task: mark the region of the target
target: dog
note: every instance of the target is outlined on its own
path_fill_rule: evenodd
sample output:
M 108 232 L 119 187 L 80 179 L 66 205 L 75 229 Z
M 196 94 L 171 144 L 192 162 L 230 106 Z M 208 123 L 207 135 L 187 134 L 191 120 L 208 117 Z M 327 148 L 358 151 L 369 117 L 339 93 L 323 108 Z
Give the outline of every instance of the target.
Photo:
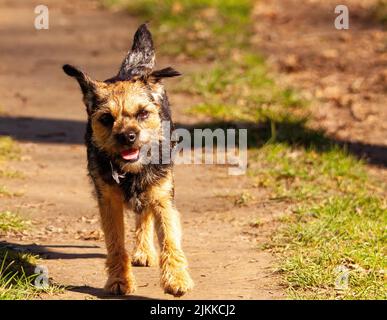
M 162 143 L 166 134 L 162 128 L 162 121 L 168 121 L 172 124 L 171 113 L 166 93 L 161 79 L 179 76 L 179 72 L 170 67 L 154 71 L 155 59 L 155 52 L 151 34 L 146 25 L 142 24 L 135 33 L 132 46 L 122 63 L 117 75 L 104 81 L 94 80 L 78 68 L 67 64 L 63 66 L 64 72 L 78 81 L 86 108 L 88 117 L 85 139 L 87 149 L 88 171 L 95 188 L 107 250 L 106 266 L 108 275 L 105 289 L 112 294 L 121 295 L 134 292 L 136 287 L 131 265 L 140 266 L 152 266 L 158 263 L 153 241 L 155 228 L 160 246 L 159 264 L 161 272 L 161 285 L 166 293 L 176 296 L 181 296 L 194 287 L 189 273 L 187 260 L 181 246 L 181 230 L 179 213 L 174 203 L 173 163 L 146 163 L 142 161 L 145 156 L 142 151 L 155 139 Z M 130 260 L 125 248 L 124 223 L 124 208 L 130 208 L 136 215 L 135 248 Z M 173 148 L 172 142 L 168 147 Z

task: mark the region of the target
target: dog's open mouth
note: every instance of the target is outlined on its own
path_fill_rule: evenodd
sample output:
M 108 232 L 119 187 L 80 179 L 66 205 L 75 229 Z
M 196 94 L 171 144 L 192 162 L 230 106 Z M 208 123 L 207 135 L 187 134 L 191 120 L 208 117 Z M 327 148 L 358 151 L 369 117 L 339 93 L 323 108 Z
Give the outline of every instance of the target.
M 137 148 L 131 148 L 129 149 L 128 149 L 121 151 L 121 157 L 125 160 L 130 162 L 134 162 L 138 160 L 139 158 L 140 150 Z

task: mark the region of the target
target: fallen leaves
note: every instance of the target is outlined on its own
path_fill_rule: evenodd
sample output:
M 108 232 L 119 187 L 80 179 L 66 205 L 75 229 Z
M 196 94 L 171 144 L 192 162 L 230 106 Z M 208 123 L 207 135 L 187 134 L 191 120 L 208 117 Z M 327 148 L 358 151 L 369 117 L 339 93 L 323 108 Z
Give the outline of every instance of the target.
M 290 55 L 286 55 L 285 58 L 284 58 L 279 61 L 280 67 L 282 70 L 288 73 L 295 72 L 301 70 L 302 68 L 300 60 L 300 57 L 294 54 L 288 54 Z
M 97 229 L 98 230 L 78 230 L 75 238 L 78 239 L 87 241 L 94 240 L 103 240 L 103 233 L 101 230 Z

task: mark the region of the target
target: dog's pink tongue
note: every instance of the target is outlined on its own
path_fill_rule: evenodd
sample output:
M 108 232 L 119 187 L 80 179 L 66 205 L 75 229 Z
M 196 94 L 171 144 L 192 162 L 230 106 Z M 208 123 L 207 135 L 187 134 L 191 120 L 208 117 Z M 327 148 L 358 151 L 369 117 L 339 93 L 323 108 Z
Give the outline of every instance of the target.
M 137 158 L 139 154 L 139 149 L 138 149 L 133 148 L 122 151 L 121 154 L 122 158 L 126 160 L 133 160 Z

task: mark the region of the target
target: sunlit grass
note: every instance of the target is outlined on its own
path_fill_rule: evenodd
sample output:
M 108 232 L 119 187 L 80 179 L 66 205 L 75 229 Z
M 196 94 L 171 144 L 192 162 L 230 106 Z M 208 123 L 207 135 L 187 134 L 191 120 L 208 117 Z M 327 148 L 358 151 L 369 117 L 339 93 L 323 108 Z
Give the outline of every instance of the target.
M 23 179 L 25 177 L 22 172 L 14 170 L 6 169 L 4 169 L 0 168 L 0 178 L 16 178 Z
M 0 211 L 0 234 L 3 232 L 18 231 L 22 231 L 26 229 L 29 225 L 28 221 L 27 221 L 23 219 L 18 215 L 12 212 L 8 211 Z
M 177 86 L 177 90 L 196 95 L 204 101 L 190 108 L 189 112 L 193 114 L 198 113 L 206 115 L 212 119 L 224 121 L 248 121 L 255 123 L 269 120 L 272 121 L 281 121 L 305 114 L 307 102 L 294 91 L 290 88 L 284 88 L 280 86 L 272 79 L 262 58 L 249 54 L 240 57 L 238 62 L 230 62 L 229 65 L 223 63 L 207 69 L 188 74 L 186 78 L 182 80 L 181 84 Z
M 385 273 L 387 262 L 384 250 L 386 246 L 387 205 L 385 200 L 386 186 L 368 175 L 365 164 L 333 144 L 322 149 L 310 146 L 306 149 L 300 146 L 276 142 L 268 144 L 253 152 L 249 172 L 257 187 L 266 188 L 270 191 L 272 200 L 285 202 L 292 213 L 282 217 L 282 226 L 267 246 L 282 256 L 282 263 L 280 269 L 286 280 L 289 295 L 294 298 L 301 299 L 386 299 Z M 334 288 L 339 266 L 347 268 L 349 273 L 347 289 Z
M 36 262 L 36 257 L 30 254 L 26 254 L 17 252 L 3 248 L 0 248 L 0 300 L 7 300 L 26 299 L 32 296 L 34 292 L 34 289 L 31 283 L 34 277 L 33 272 L 34 266 Z
M 1 138 L 0 136 L 0 161 L 17 159 L 19 156 L 20 151 L 17 145 L 14 140 L 10 137 L 6 136 L 2 136 Z
M 6 166 L 7 161 L 14 160 L 18 160 L 20 157 L 20 150 L 16 142 L 10 137 L 6 136 L 2 136 L 0 139 L 0 178 L 22 178 L 23 174 L 17 171 L 8 169 Z M 4 186 L 0 184 L 0 197 L 9 197 L 18 196 L 22 193 L 18 192 L 14 192 L 10 191 Z
M 333 144 L 330 149 L 321 151 L 312 146 L 306 149 L 300 147 L 292 146 L 286 143 L 273 143 L 264 146 L 258 150 L 251 152 L 249 173 L 253 178 L 257 186 L 270 188 L 273 194 L 273 198 L 278 198 L 292 200 L 313 200 L 322 199 L 338 193 L 349 194 L 355 194 L 366 189 L 371 190 L 378 189 L 371 182 L 367 174 L 363 163 Z
M 38 257 L 29 253 L 24 253 L 5 248 L 0 248 L 0 300 L 19 300 L 32 299 L 38 297 L 41 293 L 52 294 L 63 292 L 63 288 L 53 284 L 49 284 L 49 286 L 45 288 L 39 288 L 34 285 L 34 281 L 38 275 L 34 272 L 38 261 Z
M 385 281 L 385 275 L 387 264 L 387 259 L 385 254 L 386 242 L 387 208 L 381 197 L 359 194 L 350 196 L 332 196 L 317 204 L 311 205 L 301 205 L 296 209 L 288 224 L 276 239 L 281 244 L 288 244 L 284 250 L 285 258 L 280 270 L 284 273 L 289 286 L 288 293 L 295 298 L 332 299 L 387 299 L 387 289 Z M 338 268 L 345 268 L 348 272 L 348 286 L 343 288 L 336 285 L 338 277 L 344 272 Z
M 155 40 L 164 44 L 158 48 L 160 53 L 174 55 L 183 54 L 189 57 L 196 58 L 201 58 L 214 59 L 221 56 L 225 56 L 229 54 L 229 50 L 237 47 L 241 48 L 247 45 L 250 33 L 246 28 L 249 23 L 251 7 L 252 5 L 250 0 L 227 0 L 223 1 L 219 0 L 138 0 L 103 0 L 102 5 L 109 7 L 116 7 L 125 8 L 129 13 L 140 17 L 145 21 L 150 21 L 153 27 Z

